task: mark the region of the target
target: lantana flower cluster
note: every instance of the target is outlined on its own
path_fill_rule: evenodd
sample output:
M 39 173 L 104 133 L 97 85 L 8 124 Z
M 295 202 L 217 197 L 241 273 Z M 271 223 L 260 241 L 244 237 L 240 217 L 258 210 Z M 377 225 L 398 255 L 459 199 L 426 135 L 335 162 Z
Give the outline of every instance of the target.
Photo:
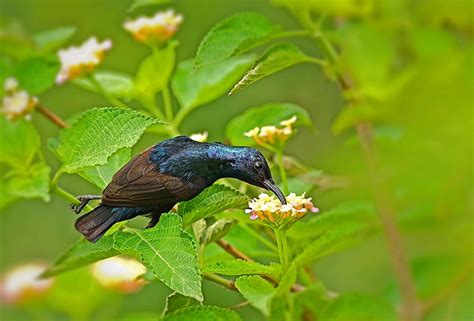
M 0 300 L 9 304 L 19 304 L 24 303 L 32 299 L 40 297 L 46 293 L 52 287 L 54 280 L 50 278 L 48 279 L 39 279 L 40 275 L 46 270 L 47 266 L 41 263 L 31 263 L 18 266 L 6 273 L 0 282 Z
M 316 213 L 320 211 L 314 205 L 311 198 L 306 198 L 304 192 L 301 196 L 291 192 L 286 198 L 288 204 L 282 204 L 275 196 L 264 193 L 261 193 L 258 197 L 251 200 L 248 204 L 249 208 L 245 210 L 245 213 L 250 214 L 250 219 L 254 220 L 257 219 L 278 225 L 285 222 L 291 223 L 297 221 L 309 212 Z
M 244 135 L 250 138 L 253 138 L 256 143 L 260 145 L 281 145 L 287 141 L 288 139 L 294 132 L 293 124 L 296 122 L 297 118 L 295 115 L 291 118 L 280 122 L 281 127 L 271 126 L 256 127 L 249 131 L 244 133 Z
M 19 89 L 18 81 L 15 79 L 10 77 L 5 80 L 4 84 L 4 88 L 5 96 L 3 97 L 2 106 L 1 112 L 5 114 L 6 118 L 10 120 L 14 120 L 20 117 L 24 117 L 25 119 L 30 120 L 31 118 L 31 113 L 34 109 L 38 102 L 37 97 L 30 96 L 27 91 Z
M 58 51 L 59 59 L 61 63 L 61 68 L 56 78 L 56 83 L 60 84 L 85 74 L 92 72 L 96 66 L 100 64 L 106 51 L 112 49 L 112 40 L 107 39 L 102 42 L 98 42 L 97 38 L 93 37 L 82 44 L 81 46 L 75 47 L 74 46 L 64 49 Z
M 208 138 L 208 133 L 206 130 L 205 132 L 199 133 L 195 133 L 189 136 L 192 140 L 199 142 L 206 142 Z
M 92 274 L 99 283 L 106 288 L 120 292 L 126 293 L 137 292 L 146 282 L 139 277 L 146 273 L 146 267 L 135 259 L 116 256 L 118 257 L 113 257 L 99 261 L 93 264 L 92 269 Z
M 183 16 L 180 14 L 176 14 L 172 9 L 162 12 L 158 12 L 152 17 L 140 17 L 134 20 L 126 21 L 124 24 L 124 28 L 131 33 L 136 40 L 143 43 L 160 42 L 164 42 L 169 39 L 175 34 L 183 20 Z

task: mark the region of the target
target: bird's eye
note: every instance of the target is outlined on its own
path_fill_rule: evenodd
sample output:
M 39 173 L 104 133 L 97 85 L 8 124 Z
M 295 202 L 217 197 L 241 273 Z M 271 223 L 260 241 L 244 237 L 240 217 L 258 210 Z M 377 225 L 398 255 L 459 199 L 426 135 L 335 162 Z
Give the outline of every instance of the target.
M 254 164 L 255 169 L 259 170 L 262 169 L 262 163 L 260 161 L 256 161 Z

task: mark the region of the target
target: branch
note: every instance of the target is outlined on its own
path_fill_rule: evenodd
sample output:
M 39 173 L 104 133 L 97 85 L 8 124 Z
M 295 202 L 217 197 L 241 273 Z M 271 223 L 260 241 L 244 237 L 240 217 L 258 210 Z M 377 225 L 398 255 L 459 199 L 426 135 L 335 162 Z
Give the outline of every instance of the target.
M 234 291 L 238 292 L 238 290 L 236 287 L 234 282 L 218 276 L 216 274 L 212 273 L 204 273 L 203 276 L 206 279 L 213 282 L 223 286 L 228 289 Z
M 233 256 L 233 257 L 247 261 L 249 261 L 253 262 L 254 260 L 236 248 L 226 241 L 222 239 L 221 239 L 216 242 L 216 243 L 227 252 Z
M 61 118 L 45 107 L 40 105 L 38 105 L 37 107 L 36 105 L 36 110 L 41 113 L 41 114 L 47 118 L 56 125 L 61 128 L 67 128 L 68 126 Z

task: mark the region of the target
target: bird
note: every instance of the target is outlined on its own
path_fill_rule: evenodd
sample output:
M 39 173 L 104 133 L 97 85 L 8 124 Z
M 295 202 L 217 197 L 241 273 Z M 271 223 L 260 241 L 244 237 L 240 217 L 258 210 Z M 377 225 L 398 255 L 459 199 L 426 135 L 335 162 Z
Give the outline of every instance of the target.
M 100 204 L 92 210 L 76 220 L 75 227 L 89 242 L 96 242 L 116 223 L 142 215 L 152 217 L 146 228 L 151 228 L 158 223 L 160 215 L 169 211 L 179 202 L 190 200 L 197 196 L 205 189 L 221 178 L 235 178 L 247 183 L 273 192 L 282 204 L 286 204 L 285 196 L 273 180 L 269 166 L 264 156 L 256 149 L 250 147 L 226 145 L 220 142 L 210 143 L 197 142 L 186 136 L 178 136 L 163 141 L 150 147 L 133 158 L 114 174 L 110 183 L 106 186 L 101 195 L 85 195 L 77 197 L 80 203 L 72 206 L 77 215 L 92 199 L 100 199 Z

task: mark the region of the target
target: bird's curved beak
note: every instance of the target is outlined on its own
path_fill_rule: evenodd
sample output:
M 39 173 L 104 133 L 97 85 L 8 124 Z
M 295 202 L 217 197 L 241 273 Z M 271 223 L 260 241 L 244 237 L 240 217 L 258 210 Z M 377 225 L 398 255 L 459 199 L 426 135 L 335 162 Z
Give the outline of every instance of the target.
M 287 204 L 286 198 L 285 197 L 281 190 L 278 187 L 272 180 L 264 180 L 263 182 L 263 186 L 267 189 L 273 192 L 277 197 L 280 200 L 281 204 Z

